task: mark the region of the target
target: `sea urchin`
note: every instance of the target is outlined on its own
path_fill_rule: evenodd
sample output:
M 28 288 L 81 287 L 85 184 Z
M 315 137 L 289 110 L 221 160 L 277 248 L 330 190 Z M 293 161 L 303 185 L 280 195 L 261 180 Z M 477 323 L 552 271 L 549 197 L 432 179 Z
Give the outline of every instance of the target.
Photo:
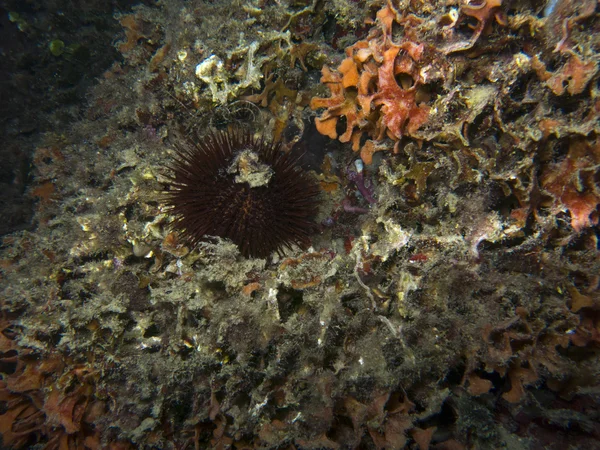
M 281 151 L 281 145 L 253 137 L 249 132 L 234 130 L 213 132 L 203 137 L 197 136 L 177 148 L 177 155 L 170 167 L 173 173 L 168 190 L 165 195 L 165 201 L 175 218 L 173 224 L 184 240 L 193 245 L 213 236 L 229 239 L 237 244 L 243 256 L 266 258 L 274 251 L 278 252 L 295 244 L 304 247 L 308 246 L 311 235 L 317 228 L 313 220 L 317 212 L 319 192 L 318 185 L 309 174 L 299 167 L 297 157 Z

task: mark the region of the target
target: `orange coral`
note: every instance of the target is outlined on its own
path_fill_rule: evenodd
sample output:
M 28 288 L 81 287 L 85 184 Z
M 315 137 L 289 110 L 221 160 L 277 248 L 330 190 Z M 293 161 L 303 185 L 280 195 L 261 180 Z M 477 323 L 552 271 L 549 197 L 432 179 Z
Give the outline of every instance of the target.
M 51 182 L 47 182 L 35 188 L 32 192 L 32 196 L 36 197 L 40 199 L 42 203 L 50 203 L 53 198 L 55 191 L 55 185 Z
M 598 70 L 598 65 L 594 60 L 583 61 L 576 55 L 572 55 L 564 65 L 560 69 L 555 72 L 551 72 L 547 71 L 544 63 L 537 57 L 532 58 L 532 66 L 541 80 L 546 82 L 546 84 L 552 91 L 555 95 L 562 95 L 566 91 L 573 96 L 583 92 L 590 81 L 596 74 Z
M 303 122 L 299 119 L 296 107 L 302 100 L 297 91 L 287 87 L 282 77 L 277 77 L 274 82 L 275 74 L 267 70 L 265 77 L 265 85 L 263 91 L 257 94 L 243 96 L 242 100 L 257 104 L 264 108 L 268 108 L 273 117 L 273 128 L 272 133 L 274 142 L 278 142 L 284 140 L 284 131 L 291 121 L 296 125 L 299 131 L 290 141 L 282 143 L 285 151 L 289 150 L 300 138 L 304 129 Z M 302 60 L 300 61 L 303 66 Z
M 346 130 L 340 138 L 340 142 L 349 142 L 352 136 L 354 127 L 359 127 L 359 119 L 362 114 L 356 103 L 356 95 L 347 95 L 343 86 L 343 76 L 337 73 L 333 72 L 325 66 L 322 71 L 323 75 L 321 81 L 329 87 L 332 95 L 328 98 L 312 98 L 311 103 L 311 109 L 328 108 L 321 117 L 316 119 L 315 123 L 318 131 L 322 134 L 334 139 L 338 137 L 336 129 L 338 121 L 341 116 L 345 116 L 347 124 Z
M 125 53 L 130 51 L 135 48 L 139 39 L 143 37 L 140 24 L 138 22 L 134 14 L 132 14 L 123 16 L 120 20 L 121 25 L 125 28 L 125 41 L 121 42 L 118 47 L 120 52 Z
M 308 71 L 308 69 L 305 62 L 308 54 L 318 49 L 318 45 L 313 43 L 308 43 L 304 42 L 299 44 L 293 45 L 290 51 L 291 63 L 292 69 L 295 65 L 296 61 L 299 63 L 303 71 Z
M 467 50 L 473 47 L 483 33 L 489 29 L 494 20 L 500 25 L 505 26 L 508 24 L 507 18 L 501 8 L 504 0 L 484 0 L 480 1 L 469 1 L 461 6 L 461 17 L 456 20 L 450 25 L 448 25 L 445 31 L 449 42 L 446 46 L 444 52 L 447 54 L 455 52 Z M 473 30 L 473 34 L 468 40 L 464 40 L 456 36 L 453 29 L 462 22 L 464 21 L 466 15 L 478 21 L 476 25 L 471 27 Z
M 552 380 L 560 378 L 560 374 L 567 363 L 557 348 L 567 348 L 570 339 L 569 335 L 557 330 L 570 326 L 575 318 L 569 315 L 566 310 L 557 315 L 561 323 L 556 323 L 551 327 L 544 322 L 540 321 L 525 308 L 520 306 L 515 309 L 515 317 L 495 326 L 488 325 L 481 331 L 487 347 L 484 359 L 487 372 L 496 372 L 510 381 L 510 389 L 503 393 L 502 397 L 509 402 L 514 403 L 520 401 L 526 391 L 526 387 L 535 384 L 541 378 Z M 471 372 L 464 379 L 469 382 L 468 390 L 473 395 L 480 395 L 486 393 L 492 387 L 492 383 L 482 378 L 475 372 Z
M 377 448 L 402 448 L 406 445 L 407 439 L 404 433 L 413 427 L 413 420 L 410 414 L 415 405 L 402 393 L 394 393 L 386 392 L 375 396 L 370 404 L 364 404 L 350 396 L 344 399 L 341 415 L 350 419 L 355 436 L 356 443 L 360 441 L 366 430 Z M 425 441 L 426 437 L 422 435 L 421 442 Z
M 494 18 L 500 25 L 507 25 L 506 19 L 500 8 L 503 0 L 485 0 L 480 3 L 473 2 L 462 6 L 461 11 L 465 14 L 476 19 L 479 23 L 475 29 L 475 34 L 474 41 L 478 38 L 489 23 L 491 23 L 491 19 Z
M 42 358 L 31 350 L 19 346 L 16 341 L 16 335 L 9 321 L 0 319 L 0 369 L 3 373 L 0 382 L 0 401 L 5 405 L 0 413 L 0 431 L 4 445 L 13 448 L 29 448 L 32 443 L 47 439 L 46 449 L 83 448 L 80 443 L 85 442 L 85 448 L 94 449 L 100 448 L 100 429 L 92 426 L 95 421 L 106 413 L 105 403 L 96 398 L 95 389 L 98 374 L 86 365 L 68 366 L 68 359 L 57 353 L 52 353 Z
M 571 341 L 575 346 L 580 347 L 591 345 L 600 346 L 600 299 L 597 292 L 593 287 L 581 293 L 574 285 L 568 289 L 571 296 L 571 311 L 580 315 L 580 323 L 570 337 Z
M 416 68 L 415 61 L 422 55 L 423 45 L 417 45 L 407 42 L 400 47 L 388 49 L 384 54 L 384 63 L 379 69 L 379 90 L 373 97 L 374 105 L 382 107 L 382 113 L 379 140 L 387 129 L 389 137 L 397 140 L 401 138 L 405 129 L 408 134 L 413 134 L 428 119 L 429 107 L 422 105 L 417 107 L 416 94 L 416 81 L 418 76 L 415 72 Z M 412 78 L 399 85 L 395 78 L 401 74 L 405 74 L 414 77 L 414 84 L 410 86 Z M 398 56 L 401 50 L 408 52 L 398 60 Z
M 336 72 L 325 66 L 322 70 L 322 82 L 330 89 L 330 97 L 326 98 L 314 97 L 310 103 L 313 110 L 325 108 L 324 112 L 316 120 L 316 127 L 320 133 L 333 139 L 338 138 L 337 126 L 341 117 L 345 117 L 345 129 L 339 137 L 341 143 L 351 142 L 354 151 L 361 149 L 361 157 L 365 163 L 370 164 L 374 152 L 381 148 L 373 142 L 381 142 L 386 136 L 396 142 L 396 151 L 399 140 L 404 136 L 414 136 L 417 130 L 429 119 L 429 107 L 422 102 L 420 86 L 425 83 L 422 74 L 424 45 L 406 39 L 397 44 L 392 41 L 392 23 L 399 20 L 396 12 L 386 5 L 376 16 L 380 27 L 372 30 L 367 39 L 358 42 L 346 50 L 347 55 Z M 361 139 L 365 133 L 373 140 L 361 144 Z
M 552 197 L 553 201 L 552 207 L 558 210 L 568 210 L 571 215 L 571 224 L 574 230 L 578 232 L 586 228 L 598 223 L 598 216 L 597 207 L 600 202 L 600 190 L 595 180 L 596 175 L 600 166 L 600 142 L 591 143 L 586 140 L 580 139 L 572 141 L 567 156 L 561 162 L 550 166 L 542 175 L 540 179 L 542 189 Z
M 4 412 L 0 413 L 0 431 L 4 445 L 20 448 L 24 447 L 29 442 L 42 434 L 45 420 L 45 416 L 41 410 L 42 398 L 40 388 L 42 384 L 42 376 L 34 365 L 28 365 L 20 355 L 13 340 L 6 337 L 9 327 L 9 323 L 1 323 L 0 328 L 0 364 L 3 372 L 3 378 L 0 382 L 0 400 L 4 405 Z

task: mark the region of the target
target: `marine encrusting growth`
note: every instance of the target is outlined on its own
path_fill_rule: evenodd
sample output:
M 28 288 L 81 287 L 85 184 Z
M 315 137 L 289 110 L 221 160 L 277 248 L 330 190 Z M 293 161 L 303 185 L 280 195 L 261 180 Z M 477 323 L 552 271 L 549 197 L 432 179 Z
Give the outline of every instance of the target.
M 31 227 L 0 239 L 0 448 L 23 449 L 342 449 L 597 449 L 600 441 L 600 182 L 600 19 L 597 0 L 322 0 L 243 1 L 149 0 L 116 17 L 124 31 L 115 45 L 121 56 L 86 95 L 87 108 L 53 107 L 73 89 L 50 75 L 41 84 L 55 91 L 43 108 L 53 129 L 38 133 L 17 115 L 6 122 L 9 154 L 34 144 L 27 184 L 36 209 Z M 3 21 L 0 34 L 14 27 L 7 53 L 16 89 L 34 75 L 51 74 L 39 52 L 12 57 L 24 39 L 32 46 L 59 39 L 68 47 L 93 33 L 93 26 L 82 26 L 82 39 L 72 39 L 63 14 L 65 0 L 48 0 L 40 11 L 16 0 L 8 0 L 14 21 Z M 314 172 L 307 175 L 274 145 L 242 134 L 208 132 L 232 126 L 255 131 L 285 149 L 303 150 Z M 309 239 L 312 248 L 271 259 L 243 258 L 233 241 L 203 235 L 233 235 L 245 255 L 263 254 Z M 174 154 L 165 151 L 176 130 L 204 130 Z M 318 232 L 310 235 L 317 194 L 309 176 L 319 183 Z M 90 1 L 81 17 L 89 25 L 97 1 Z M 65 110 L 82 114 L 76 122 L 65 120 Z
M 290 152 L 281 152 L 281 145 L 253 137 L 250 133 L 241 131 L 212 132 L 204 137 L 198 137 L 178 147 L 176 159 L 172 166 L 173 174 L 170 189 L 166 195 L 166 201 L 175 216 L 174 227 L 180 231 L 184 239 L 194 245 L 209 236 L 216 236 L 233 240 L 244 256 L 267 258 L 272 252 L 298 245 L 306 248 L 315 229 L 314 217 L 317 211 L 319 190 L 315 181 L 297 165 L 298 158 Z

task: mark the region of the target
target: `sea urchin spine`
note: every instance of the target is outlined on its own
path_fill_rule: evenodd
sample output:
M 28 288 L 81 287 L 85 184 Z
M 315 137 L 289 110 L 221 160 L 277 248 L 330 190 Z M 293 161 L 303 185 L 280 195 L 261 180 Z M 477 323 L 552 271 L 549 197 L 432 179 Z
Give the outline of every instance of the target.
M 237 244 L 243 256 L 266 258 L 273 252 L 297 245 L 304 248 L 310 243 L 310 236 L 316 229 L 314 218 L 317 212 L 319 199 L 319 188 L 313 178 L 298 165 L 298 158 L 290 153 L 283 153 L 279 144 L 256 138 L 247 132 L 231 130 L 211 133 L 203 137 L 196 136 L 177 148 L 177 156 L 170 167 L 173 173 L 168 190 L 165 195 L 165 201 L 175 218 L 173 224 L 184 240 L 194 245 L 213 235 L 229 239 Z

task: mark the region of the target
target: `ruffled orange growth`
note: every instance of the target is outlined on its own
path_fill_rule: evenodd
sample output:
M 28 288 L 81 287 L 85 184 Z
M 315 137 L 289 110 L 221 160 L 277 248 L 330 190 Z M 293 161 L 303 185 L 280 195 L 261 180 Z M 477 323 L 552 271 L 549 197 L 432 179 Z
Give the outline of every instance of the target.
M 38 406 L 39 398 L 34 399 L 30 396 L 11 393 L 6 387 L 4 381 L 0 381 L 0 400 L 3 404 L 6 412 L 0 416 L 0 432 L 4 444 L 16 448 L 23 448 L 31 441 L 34 436 L 41 434 L 45 419 L 44 415 L 40 410 Z
M 562 124 L 559 120 L 551 118 L 543 118 L 538 123 L 538 127 L 543 134 L 543 140 L 547 139 L 551 134 L 556 133 L 556 128 Z
M 384 54 L 384 63 L 379 69 L 379 90 L 373 97 L 373 102 L 376 107 L 381 106 L 382 115 L 381 119 L 378 139 L 381 139 L 386 131 L 388 136 L 393 139 L 399 140 L 405 132 L 410 135 L 415 133 L 421 125 L 428 121 L 429 107 L 422 105 L 417 107 L 416 98 L 416 82 L 411 86 L 407 85 L 402 88 L 396 80 L 397 76 L 403 74 L 408 76 L 405 81 L 408 85 L 415 81 L 411 78 L 416 76 L 415 71 L 416 65 L 410 57 L 404 56 L 398 59 L 399 52 L 405 48 L 411 48 L 415 45 L 407 41 L 402 47 L 388 49 Z M 420 56 L 422 52 L 421 44 L 413 54 Z
M 261 288 L 261 284 L 258 282 L 251 282 L 247 284 L 242 288 L 242 293 L 247 297 L 251 297 L 252 293 Z
M 100 428 L 93 429 L 92 424 L 107 413 L 104 403 L 96 399 L 94 394 L 97 374 L 85 366 L 76 366 L 65 371 L 66 362 L 64 357 L 58 354 L 45 355 L 42 359 L 30 350 L 21 347 L 16 343 L 15 334 L 7 321 L 0 320 L 0 364 L 4 370 L 3 378 L 0 382 L 0 401 L 5 405 L 0 415 L 0 432 L 5 446 L 12 448 L 28 448 L 32 443 L 47 439 L 46 449 L 80 448 L 77 443 L 85 442 L 88 449 L 100 449 Z M 65 372 L 62 376 L 56 379 L 57 375 Z
M 137 21 L 135 14 L 124 15 L 120 20 L 120 23 L 125 30 L 125 40 L 119 44 L 119 51 L 122 53 L 126 53 L 134 49 L 137 43 L 140 38 L 144 37 L 142 33 L 140 24 Z
M 41 409 L 43 398 L 41 390 L 43 383 L 43 376 L 34 357 L 30 362 L 28 352 L 19 348 L 16 343 L 9 323 L 5 321 L 0 321 L 0 363 L 4 373 L 0 382 L 0 400 L 4 405 L 4 412 L 0 413 L 0 431 L 4 445 L 16 448 L 22 448 L 38 436 L 43 435 L 45 417 Z
M 477 30 L 481 29 L 478 34 L 480 34 L 483 30 L 491 21 L 490 19 L 494 18 L 500 25 L 507 25 L 506 19 L 500 9 L 503 0 L 485 0 L 480 3 L 473 2 L 472 4 L 462 6 L 461 11 L 465 14 L 476 19 L 478 22 Z
M 170 43 L 166 43 L 166 44 L 159 48 L 152 57 L 148 66 L 149 72 L 156 72 L 160 69 L 162 64 L 170 51 L 171 45 Z
M 342 75 L 333 72 L 325 66 L 322 70 L 322 76 L 321 81 L 329 87 L 332 95 L 328 98 L 312 98 L 311 103 L 311 109 L 327 108 L 320 118 L 316 119 L 315 124 L 318 131 L 322 134 L 334 139 L 338 137 L 336 129 L 339 118 L 343 116 L 346 117 L 346 131 L 338 138 L 342 142 L 349 142 L 352 136 L 354 127 L 359 127 L 359 119 L 362 113 L 356 104 L 356 95 L 346 96 L 345 89 L 343 86 Z
M 543 373 L 547 379 L 559 378 L 568 362 L 564 360 L 557 347 L 568 348 L 570 336 L 560 332 L 552 331 L 544 324 L 531 319 L 528 311 L 522 307 L 516 307 L 515 312 L 515 317 L 493 327 L 489 325 L 483 329 L 483 339 L 487 346 L 485 358 L 486 372 L 494 371 L 503 377 L 507 377 L 510 382 L 510 389 L 503 393 L 502 397 L 509 402 L 515 403 L 521 400 L 528 386 L 535 384 Z M 466 378 L 469 383 L 469 391 L 474 395 L 481 395 L 493 386 L 472 372 Z M 568 313 L 565 309 L 565 326 L 570 323 L 567 317 Z
M 511 389 L 508 391 L 502 394 L 502 397 L 510 403 L 515 403 L 519 402 L 525 393 L 525 387 L 533 384 L 538 381 L 539 377 L 536 371 L 533 367 L 529 367 L 525 362 L 525 368 L 520 365 L 521 362 L 517 358 L 516 363 L 513 363 L 508 371 L 508 377 L 511 383 Z
M 161 250 L 162 250 L 178 258 L 181 258 L 185 256 L 189 253 L 189 248 L 179 241 L 177 234 L 178 233 L 172 232 L 166 236 L 161 245 Z
M 368 140 L 362 147 L 360 153 L 361 158 L 365 164 L 371 165 L 373 157 L 376 152 L 387 149 L 387 146 L 380 144 L 376 145 L 372 140 Z
M 294 68 L 296 61 L 299 63 L 303 71 L 309 71 L 305 63 L 307 58 L 308 54 L 317 49 L 318 49 L 318 45 L 313 43 L 308 43 L 304 42 L 299 44 L 293 45 L 290 51 L 291 63 L 291 68 Z
M 468 383 L 469 381 L 468 387 L 468 391 L 471 395 L 478 396 L 487 393 L 494 386 L 490 380 L 484 379 L 480 377 L 477 374 L 473 373 L 467 377 Z
M 575 313 L 577 313 L 584 308 L 591 308 L 600 309 L 600 301 L 596 300 L 592 297 L 581 293 L 573 286 L 568 288 L 569 293 L 571 296 L 571 303 L 570 310 Z
M 410 414 L 414 408 L 414 404 L 404 394 L 387 392 L 375 397 L 370 404 L 362 403 L 352 397 L 345 398 L 343 402 L 343 410 L 340 414 L 350 419 L 356 438 L 356 442 L 360 441 L 366 429 L 377 448 L 404 448 L 407 441 L 405 433 L 414 426 Z
M 600 346 L 600 298 L 597 291 L 593 289 L 589 289 L 581 293 L 574 285 L 568 289 L 571 297 L 571 311 L 579 314 L 580 318 L 580 322 L 574 333 L 570 335 L 570 339 L 573 345 L 580 347 L 584 347 L 590 345 Z
M 571 342 L 578 347 L 584 347 L 590 345 L 600 346 L 600 315 L 596 310 L 594 312 L 587 314 L 582 318 L 580 323 L 571 337 Z
M 541 80 L 546 82 L 546 84 L 552 91 L 555 95 L 561 95 L 567 92 L 571 95 L 581 94 L 583 92 L 590 81 L 596 74 L 598 70 L 598 65 L 596 61 L 583 61 L 576 55 L 572 55 L 566 63 L 558 70 L 554 72 L 547 71 L 544 63 L 535 56 L 532 60 L 532 66 Z
M 560 210 L 568 210 L 571 215 L 571 227 L 578 232 L 597 223 L 599 218 L 597 208 L 600 203 L 600 189 L 595 180 L 596 175 L 600 167 L 600 142 L 591 143 L 583 138 L 572 142 L 566 157 L 562 162 L 552 165 L 541 175 L 540 182 L 542 189 L 553 198 L 553 208 Z
M 429 107 L 419 101 L 420 87 L 425 84 L 420 71 L 423 65 L 424 46 L 406 39 L 399 43 L 394 43 L 392 37 L 392 23 L 400 20 L 397 13 L 387 5 L 376 14 L 379 27 L 373 29 L 366 40 L 360 41 L 346 49 L 346 57 L 335 72 L 327 67 L 323 67 L 321 81 L 330 89 L 330 97 L 326 98 L 314 97 L 310 105 L 313 110 L 325 108 L 324 112 L 315 120 L 317 130 L 322 134 L 344 143 L 351 142 L 354 151 L 361 151 L 361 157 L 366 164 L 370 164 L 374 152 L 381 149 L 379 143 L 388 137 L 397 143 L 403 136 L 414 136 L 417 131 L 429 119 Z M 345 117 L 345 130 L 338 136 L 339 120 Z M 361 139 L 365 134 L 371 139 L 361 144 Z
M 427 450 L 430 448 L 430 444 L 434 433 L 438 427 L 431 427 L 426 429 L 416 428 L 412 430 L 411 434 L 413 438 L 417 444 L 420 450 Z
M 472 1 L 467 4 L 463 4 L 460 9 L 461 13 L 460 18 L 447 26 L 445 33 L 449 39 L 443 51 L 447 54 L 455 52 L 467 50 L 473 47 L 482 35 L 489 30 L 494 21 L 503 26 L 509 25 L 507 19 L 501 8 L 504 0 L 483 0 L 479 1 Z M 471 27 L 473 30 L 473 35 L 467 40 L 461 39 L 453 29 L 463 22 L 466 16 L 470 17 L 476 20 L 478 23 Z
M 73 434 L 79 432 L 82 426 L 84 415 L 88 410 L 90 403 L 93 398 L 94 388 L 91 382 L 96 375 L 85 367 L 78 367 L 71 371 L 61 378 L 55 387 L 49 394 L 44 405 L 44 410 L 46 414 L 48 424 L 55 426 L 62 426 L 67 434 Z M 95 412 L 104 412 L 104 408 L 101 402 L 99 402 Z M 75 389 L 66 393 L 67 387 L 75 384 Z M 59 389 L 55 388 L 64 384 L 64 389 Z
M 283 140 L 283 134 L 286 127 L 294 115 L 294 111 L 298 97 L 298 92 L 286 86 L 282 77 L 278 77 L 274 82 L 275 73 L 265 73 L 265 87 L 261 93 L 242 97 L 243 100 L 258 104 L 264 108 L 268 108 L 272 114 L 274 119 L 274 124 L 272 132 L 274 142 L 278 142 Z M 300 136 L 296 136 L 292 141 L 284 142 L 284 150 L 289 150 L 293 144 L 299 140 Z M 302 127 L 298 133 L 302 135 Z
M 55 191 L 55 185 L 49 181 L 37 187 L 31 192 L 32 196 L 39 198 L 41 202 L 45 204 L 50 203 L 54 195 Z
M 242 97 L 243 100 L 259 104 L 264 108 L 268 107 L 275 114 L 277 113 L 276 106 L 283 104 L 286 100 L 293 101 L 296 99 L 297 91 L 287 88 L 282 78 L 277 78 L 277 80 L 273 82 L 274 73 L 270 73 L 266 76 L 265 83 L 265 87 L 261 93 Z
M 321 274 L 324 266 L 331 260 L 332 256 L 326 252 L 312 252 L 303 254 L 297 258 L 287 258 L 282 261 L 279 268 L 280 271 L 285 271 L 290 279 L 290 285 L 295 289 L 305 289 L 316 286 L 322 283 L 322 279 Z

